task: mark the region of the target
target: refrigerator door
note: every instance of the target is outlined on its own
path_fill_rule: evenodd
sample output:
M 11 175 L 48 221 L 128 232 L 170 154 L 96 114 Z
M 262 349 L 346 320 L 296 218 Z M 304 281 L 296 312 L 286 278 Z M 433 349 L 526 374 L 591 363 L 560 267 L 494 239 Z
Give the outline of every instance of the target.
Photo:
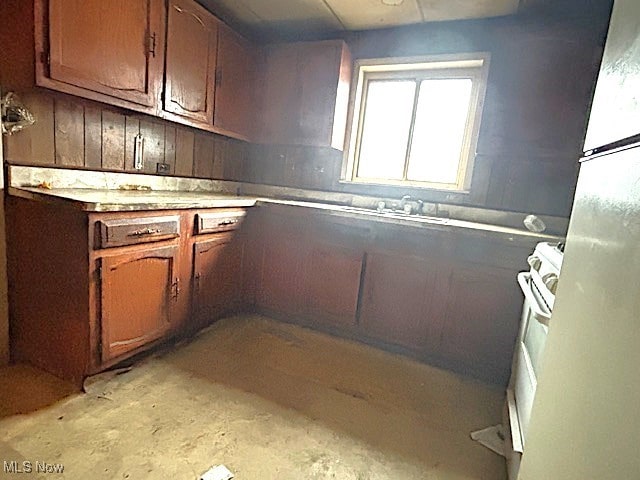
M 640 0 L 615 0 L 606 44 L 591 111 L 584 150 L 588 151 L 640 134 L 640 20 Z
M 640 294 L 640 147 L 635 147 L 594 158 L 582 164 L 543 362 L 529 427 L 519 479 L 606 480 L 640 479 Z

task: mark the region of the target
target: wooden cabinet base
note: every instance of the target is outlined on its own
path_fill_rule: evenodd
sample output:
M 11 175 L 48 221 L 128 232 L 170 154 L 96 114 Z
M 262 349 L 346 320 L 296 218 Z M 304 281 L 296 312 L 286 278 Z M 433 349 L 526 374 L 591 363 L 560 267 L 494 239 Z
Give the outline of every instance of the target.
M 242 262 L 243 242 L 235 243 L 241 232 L 202 236 L 210 242 L 194 240 L 196 215 L 208 214 L 211 210 L 196 210 L 100 213 L 92 213 L 9 196 L 7 200 L 7 242 L 12 356 L 14 361 L 30 363 L 80 386 L 85 376 L 98 372 L 174 336 L 183 335 L 207 324 L 192 309 L 192 281 L 195 267 L 207 290 L 208 305 L 201 298 L 197 304 L 200 309 L 213 303 L 215 308 L 208 309 L 207 321 L 212 320 L 234 309 L 241 309 L 244 296 L 237 286 L 244 279 Z M 101 238 L 103 224 L 131 226 L 123 235 L 136 242 L 118 242 L 113 246 Z M 155 236 L 139 226 L 149 224 L 177 227 L 177 234 Z M 203 247 L 195 250 L 206 255 L 208 244 L 214 247 L 206 262 L 192 256 L 194 242 Z M 224 241 L 212 242 L 211 237 L 223 237 Z M 148 236 L 146 243 L 139 242 Z
M 246 215 L 242 209 L 112 213 L 88 213 L 9 196 L 7 202 L 7 236 L 12 352 L 14 360 L 28 362 L 80 385 L 83 378 L 175 336 L 193 332 L 230 313 L 252 309 L 270 316 L 363 342 L 497 384 L 506 384 L 522 301 L 514 281 L 536 239 L 500 241 L 485 233 L 403 227 L 362 219 L 345 218 L 285 205 L 264 205 Z M 196 225 L 201 218 L 225 219 L 243 217 L 243 222 L 220 222 L 226 230 L 221 232 Z M 105 241 L 103 225 L 112 226 L 112 242 Z M 133 235 L 136 242 L 119 241 Z M 148 240 L 138 243 L 139 234 Z
M 299 208 L 274 205 L 262 208 L 257 283 L 256 310 L 266 315 L 407 355 L 433 365 L 445 368 L 495 384 L 505 385 L 509 375 L 512 351 L 518 327 L 522 300 L 516 285 L 516 273 L 526 266 L 525 260 L 535 245 L 535 239 L 501 241 L 489 234 L 474 231 L 456 232 L 445 229 L 428 229 L 385 224 L 369 220 L 346 219 Z
M 11 352 L 13 362 L 26 362 L 79 385 L 89 370 L 92 362 L 91 340 L 94 329 L 88 319 L 90 310 L 88 261 L 87 218 L 82 212 L 71 210 L 61 210 L 49 205 L 8 197 L 6 210 Z

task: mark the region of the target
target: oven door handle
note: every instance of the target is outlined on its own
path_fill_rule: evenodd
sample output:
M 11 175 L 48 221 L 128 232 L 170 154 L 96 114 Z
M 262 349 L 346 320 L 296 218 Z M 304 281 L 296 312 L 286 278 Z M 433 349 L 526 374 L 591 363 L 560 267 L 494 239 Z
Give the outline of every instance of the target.
M 551 318 L 551 314 L 546 312 L 544 307 L 541 306 L 538 300 L 533 293 L 530 282 L 531 280 L 531 274 L 528 272 L 520 272 L 517 276 L 518 283 L 526 299 L 530 305 L 532 316 L 540 323 L 548 327 Z

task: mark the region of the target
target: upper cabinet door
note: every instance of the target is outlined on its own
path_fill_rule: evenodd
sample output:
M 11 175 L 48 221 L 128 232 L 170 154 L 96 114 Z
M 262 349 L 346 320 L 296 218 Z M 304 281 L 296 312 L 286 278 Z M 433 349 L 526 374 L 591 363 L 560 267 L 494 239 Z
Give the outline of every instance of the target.
M 152 107 L 156 104 L 162 76 L 164 47 L 163 0 L 49 0 L 49 77 L 54 80 L 137 104 Z
M 262 102 L 260 116 L 260 141 L 269 144 L 287 144 L 296 143 L 297 136 L 295 134 L 301 94 L 298 81 L 297 68 L 299 43 L 268 46 L 265 50 L 265 60 L 262 85 L 263 91 Z
M 220 28 L 217 71 L 216 75 L 217 87 L 214 125 L 221 130 L 237 134 L 243 137 L 250 138 L 253 134 L 253 126 L 252 121 L 255 116 L 256 107 L 255 82 L 257 63 L 255 48 L 243 38 L 225 25 L 221 25 Z
M 170 0 L 168 8 L 167 46 L 164 110 L 204 123 L 212 124 L 213 120 L 215 87 L 215 75 L 218 37 L 218 20 L 193 0 Z
M 265 51 L 264 80 L 264 93 L 261 116 L 261 141 L 270 144 L 283 144 L 328 147 L 342 150 L 345 136 L 351 72 L 351 57 L 345 42 L 337 40 L 314 42 L 301 42 L 268 46 Z
M 297 142 L 303 145 L 320 146 L 330 146 L 342 150 L 345 132 L 350 78 L 351 72 L 350 65 L 344 62 L 350 62 L 350 58 L 346 56 L 346 45 L 340 41 L 302 42 L 298 60 L 298 70 L 300 89 L 299 117 L 297 127 L 298 135 Z M 344 86 L 344 79 L 346 75 L 346 90 Z

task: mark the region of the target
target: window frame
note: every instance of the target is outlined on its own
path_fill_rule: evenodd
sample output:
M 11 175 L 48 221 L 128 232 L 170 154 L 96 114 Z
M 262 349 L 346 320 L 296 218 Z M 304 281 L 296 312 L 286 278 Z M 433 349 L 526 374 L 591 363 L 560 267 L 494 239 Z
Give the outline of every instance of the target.
M 347 141 L 340 182 L 351 184 L 406 187 L 439 190 L 461 193 L 469 193 L 486 89 L 490 57 L 488 52 L 469 53 L 416 57 L 365 59 L 356 60 L 354 67 L 354 83 L 357 87 L 352 89 L 349 107 Z M 408 180 L 407 174 L 416 115 L 420 81 L 439 78 L 468 78 L 472 80 L 472 90 L 457 175 L 455 183 L 446 183 Z M 416 82 L 416 87 L 410 129 L 404 163 L 403 180 L 359 177 L 358 172 L 360 151 L 369 81 L 370 80 L 410 80 Z

